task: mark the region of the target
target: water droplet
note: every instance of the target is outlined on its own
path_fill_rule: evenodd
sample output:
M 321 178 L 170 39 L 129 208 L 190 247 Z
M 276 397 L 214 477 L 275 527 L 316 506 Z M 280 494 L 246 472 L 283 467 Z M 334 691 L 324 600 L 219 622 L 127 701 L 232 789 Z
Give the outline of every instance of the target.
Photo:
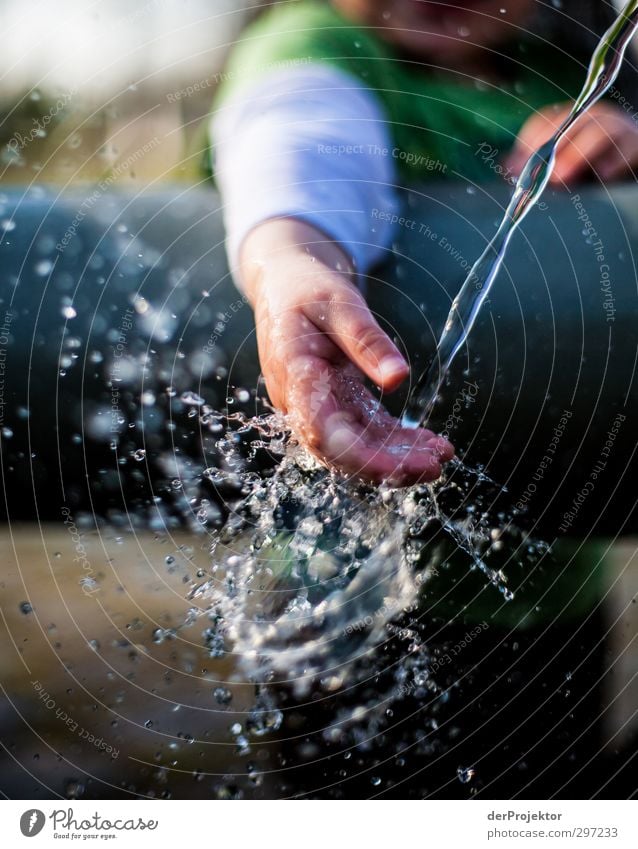
M 184 403 L 190 405 L 200 406 L 205 403 L 205 399 L 193 391 L 186 391 L 180 396 L 180 400 Z
M 232 700 L 232 693 L 229 689 L 222 687 L 218 687 L 213 690 L 213 695 L 215 699 L 218 704 L 225 705 L 229 704 Z
M 65 792 L 65 798 L 70 799 L 80 799 L 84 795 L 85 789 L 83 783 L 76 779 L 69 779 L 65 784 L 64 790 Z
M 470 767 L 457 767 L 457 776 L 459 780 L 462 784 L 466 784 L 470 782 L 473 778 L 475 774 L 474 768 Z

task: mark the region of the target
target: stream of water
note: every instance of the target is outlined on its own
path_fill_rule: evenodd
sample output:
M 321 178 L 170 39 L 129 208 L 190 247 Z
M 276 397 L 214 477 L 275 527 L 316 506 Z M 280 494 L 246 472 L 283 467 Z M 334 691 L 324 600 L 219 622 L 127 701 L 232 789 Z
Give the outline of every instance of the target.
M 432 362 L 418 381 L 412 393 L 402 420 L 403 426 L 416 427 L 422 425 L 428 420 L 454 358 L 465 343 L 503 263 L 511 238 L 527 214 L 540 198 L 552 174 L 558 145 L 568 131 L 612 86 L 618 75 L 627 47 L 638 27 L 638 0 L 631 0 L 603 36 L 592 56 L 584 85 L 570 112 L 551 138 L 531 154 L 518 179 L 512 196 L 497 231 L 469 272 L 451 307 Z

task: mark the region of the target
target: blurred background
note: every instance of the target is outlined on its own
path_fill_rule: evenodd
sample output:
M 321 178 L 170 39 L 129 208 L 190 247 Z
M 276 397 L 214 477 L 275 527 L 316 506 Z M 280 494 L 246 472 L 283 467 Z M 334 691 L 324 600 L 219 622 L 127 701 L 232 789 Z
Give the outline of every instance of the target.
M 152 181 L 202 179 L 201 156 L 205 136 L 203 126 L 226 54 L 247 20 L 262 4 L 246 0 L 111 0 L 107 3 L 66 0 L 57 3 L 5 1 L 0 3 L 0 146 L 1 152 L 0 178 L 1 182 L 27 184 L 38 182 L 65 184 L 98 181 L 112 174 L 123 180 L 123 189 Z
M 93 183 L 113 174 L 126 190 L 153 181 L 201 180 L 206 118 L 228 51 L 249 19 L 268 3 L 251 0 L 121 0 L 90 2 L 64 0 L 51 4 L 44 1 L 0 0 L 0 182 L 28 184 L 38 181 L 65 186 L 72 183 Z M 594 4 L 564 0 L 552 0 L 551 5 L 584 20 L 595 17 Z

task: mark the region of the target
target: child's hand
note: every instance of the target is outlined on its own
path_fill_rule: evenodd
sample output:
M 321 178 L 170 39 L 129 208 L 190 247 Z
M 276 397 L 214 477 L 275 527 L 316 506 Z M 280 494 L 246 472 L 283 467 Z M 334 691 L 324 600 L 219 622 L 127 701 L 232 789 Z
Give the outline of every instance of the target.
M 638 125 L 618 107 L 610 103 L 598 102 L 580 119 L 559 144 L 555 166 L 551 179 L 552 184 L 562 184 L 594 173 L 603 181 L 617 180 L 632 174 L 632 169 L 638 166 Z M 528 119 L 521 129 L 513 149 L 506 161 L 507 166 L 516 176 L 520 173 L 531 153 L 552 135 L 569 113 L 571 105 L 560 104 L 543 109 Z
M 272 403 L 288 415 L 297 436 L 316 456 L 345 473 L 376 482 L 384 480 L 401 485 L 437 479 L 443 462 L 451 459 L 455 451 L 449 442 L 425 429 L 404 429 L 363 385 L 364 374 L 385 391 L 393 391 L 410 372 L 402 355 L 376 322 L 354 284 L 346 256 L 337 245 L 311 226 L 293 219 L 279 219 L 263 223 L 249 234 L 242 247 L 242 277 L 246 292 L 254 308 L 261 366 Z

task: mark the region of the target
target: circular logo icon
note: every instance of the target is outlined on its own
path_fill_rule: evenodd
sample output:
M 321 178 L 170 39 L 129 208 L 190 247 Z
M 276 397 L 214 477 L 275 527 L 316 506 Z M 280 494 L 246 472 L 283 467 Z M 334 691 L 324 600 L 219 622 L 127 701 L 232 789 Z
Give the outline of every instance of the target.
M 30 809 L 23 813 L 20 820 L 20 828 L 23 835 L 27 837 L 32 837 L 38 834 L 44 826 L 46 818 L 44 812 L 38 809 Z

